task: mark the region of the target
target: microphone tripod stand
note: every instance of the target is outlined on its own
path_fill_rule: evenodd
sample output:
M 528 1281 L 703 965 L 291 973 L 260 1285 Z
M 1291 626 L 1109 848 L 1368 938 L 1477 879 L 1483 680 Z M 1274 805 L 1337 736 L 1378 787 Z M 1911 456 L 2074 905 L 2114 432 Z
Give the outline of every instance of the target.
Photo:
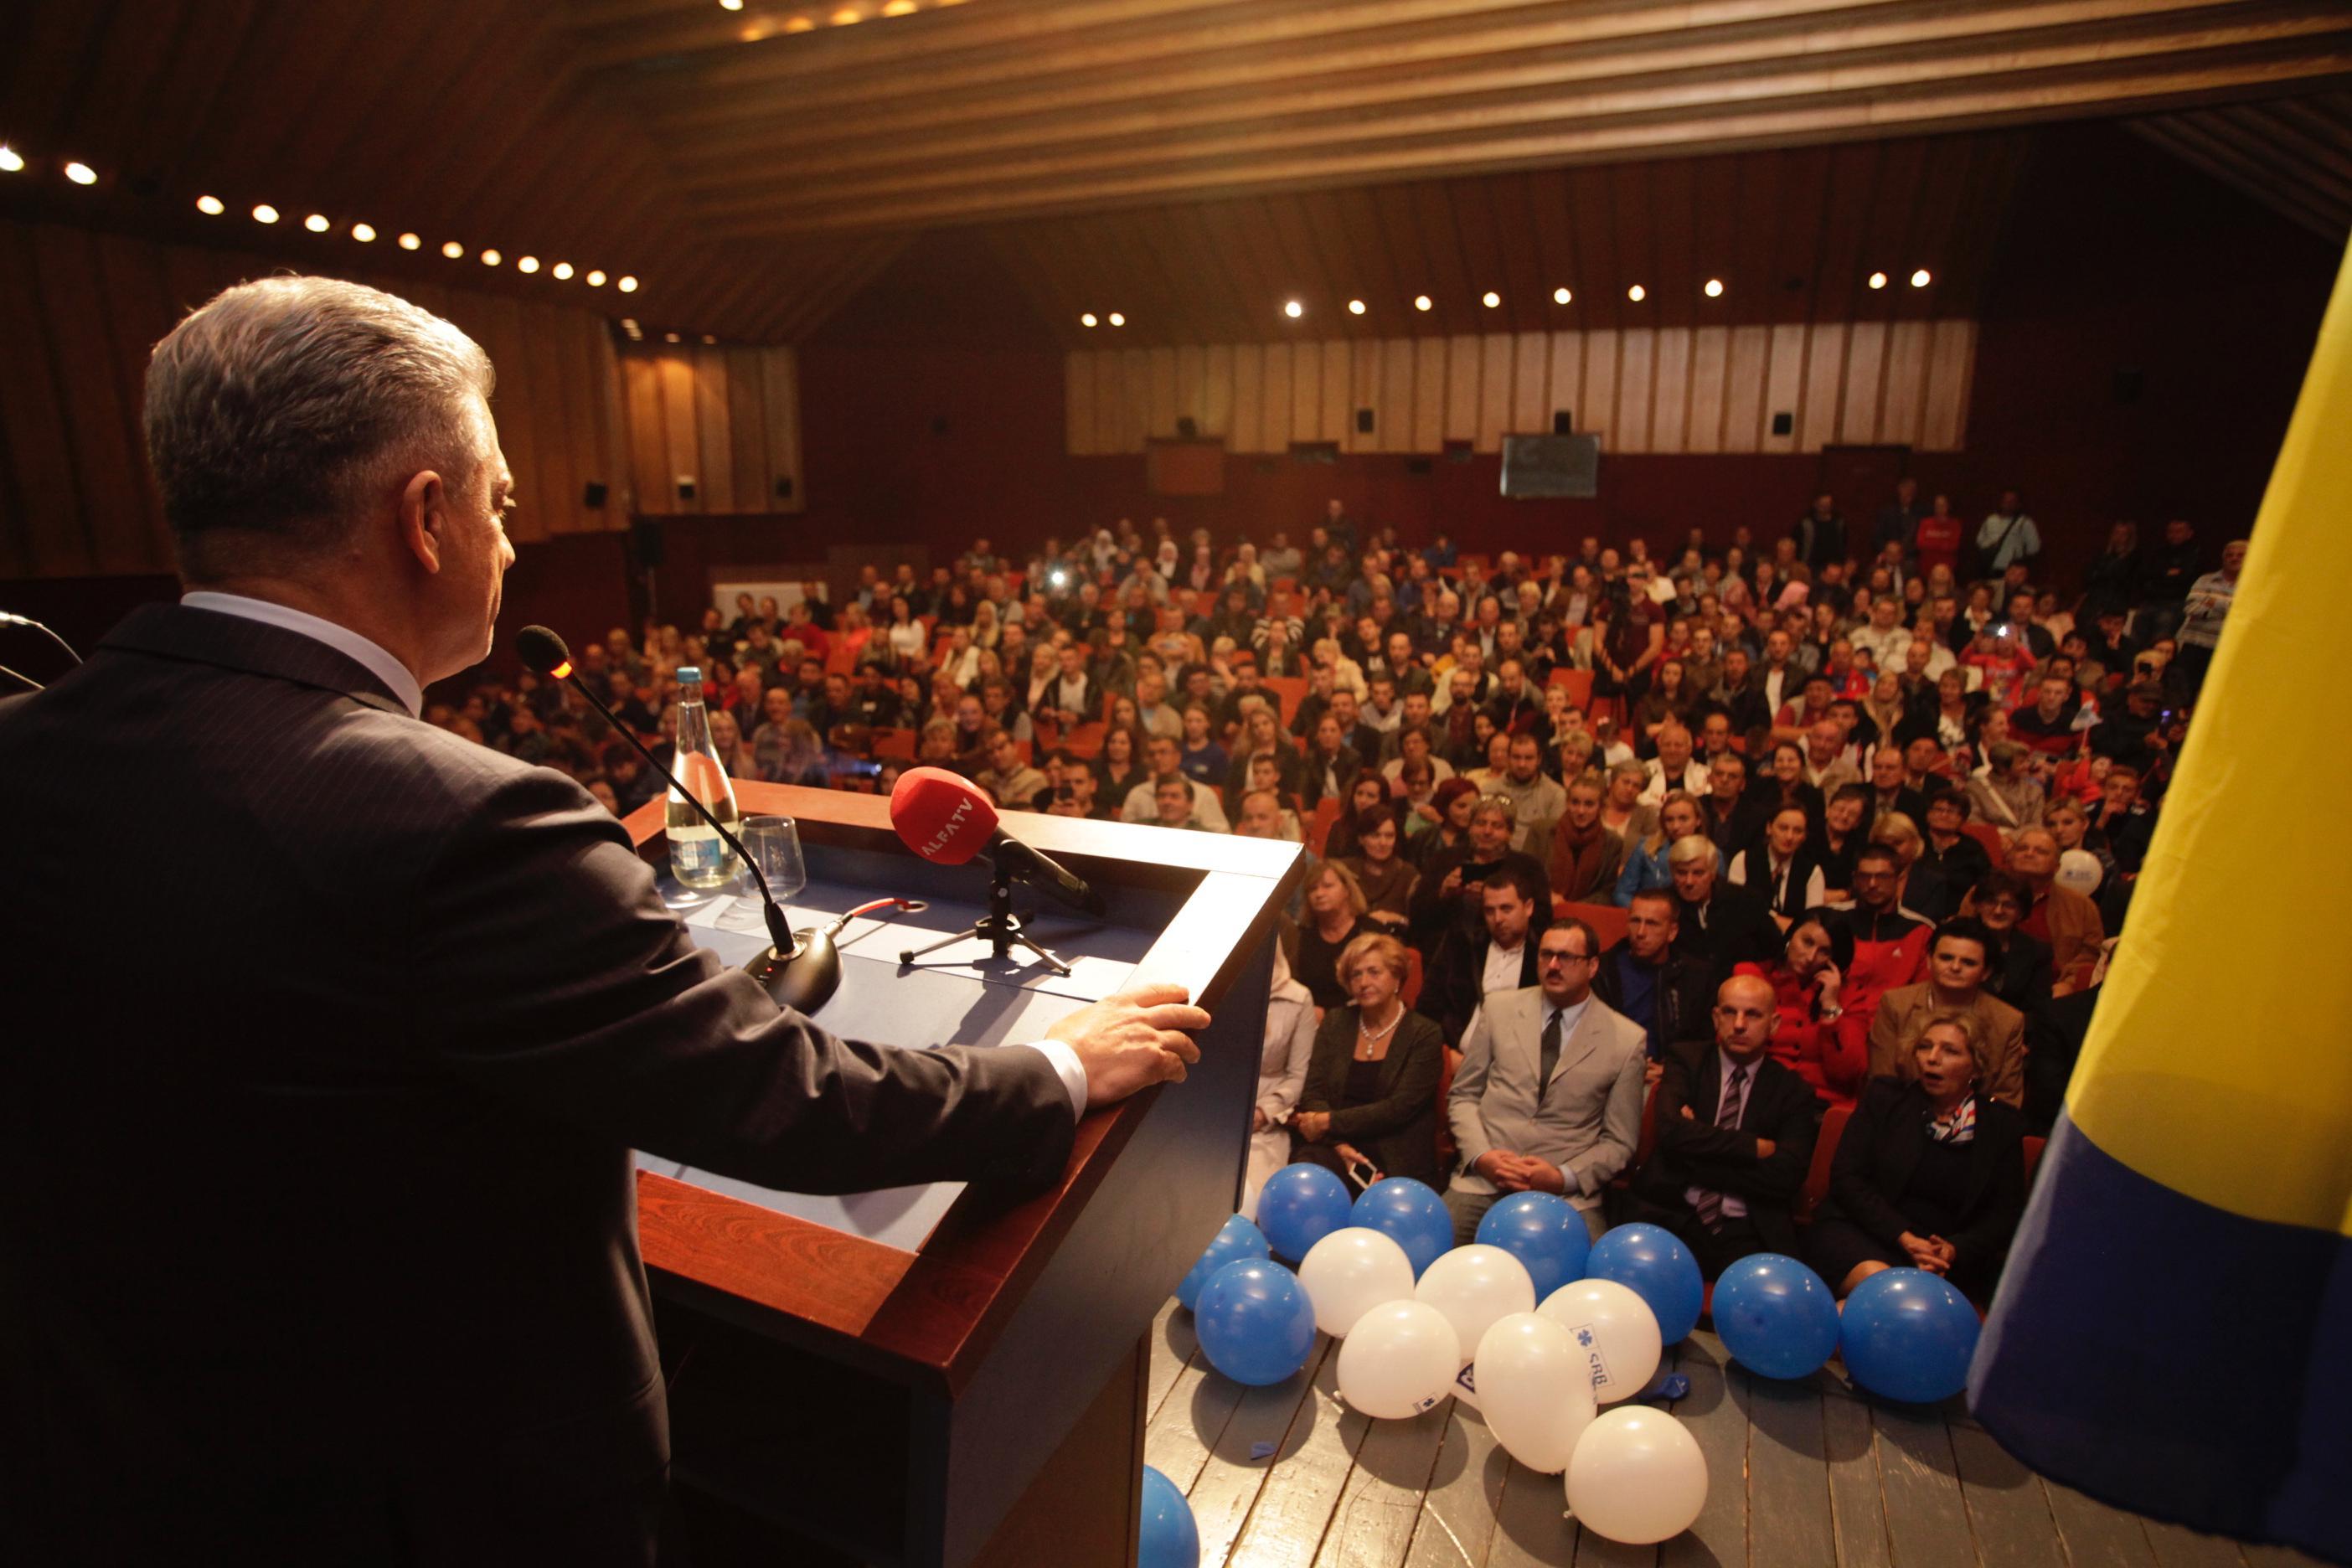
M 899 962 L 904 968 L 924 955 L 976 937 L 989 941 L 995 960 L 1008 960 L 1017 945 L 1061 977 L 1072 973 L 1069 966 L 1026 934 L 1021 918 L 1012 910 L 1012 887 L 1015 873 L 1002 864 L 992 866 L 988 912 L 971 927 L 920 948 L 902 951 Z

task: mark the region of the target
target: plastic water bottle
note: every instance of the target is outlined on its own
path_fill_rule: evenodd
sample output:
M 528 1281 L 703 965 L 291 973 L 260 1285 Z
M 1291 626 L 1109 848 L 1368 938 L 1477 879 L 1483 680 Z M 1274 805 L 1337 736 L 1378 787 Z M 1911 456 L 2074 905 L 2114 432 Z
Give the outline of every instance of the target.
M 717 819 L 734 830 L 740 818 L 739 807 L 724 766 L 716 754 L 698 667 L 678 668 L 678 710 L 673 772 Z M 688 801 L 674 782 L 667 797 L 667 833 L 673 875 L 683 887 L 714 890 L 730 882 L 740 872 L 740 860 Z

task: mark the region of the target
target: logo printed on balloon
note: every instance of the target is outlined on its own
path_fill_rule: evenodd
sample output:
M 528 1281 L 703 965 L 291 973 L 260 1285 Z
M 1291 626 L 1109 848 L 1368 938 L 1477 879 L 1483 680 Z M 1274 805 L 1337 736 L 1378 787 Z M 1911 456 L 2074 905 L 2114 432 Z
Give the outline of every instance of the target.
M 1594 1331 L 1590 1324 L 1572 1326 L 1571 1330 L 1579 1345 L 1587 1351 L 1591 1384 L 1597 1390 L 1605 1386 L 1611 1382 L 1611 1374 L 1605 1356 L 1598 1346 Z

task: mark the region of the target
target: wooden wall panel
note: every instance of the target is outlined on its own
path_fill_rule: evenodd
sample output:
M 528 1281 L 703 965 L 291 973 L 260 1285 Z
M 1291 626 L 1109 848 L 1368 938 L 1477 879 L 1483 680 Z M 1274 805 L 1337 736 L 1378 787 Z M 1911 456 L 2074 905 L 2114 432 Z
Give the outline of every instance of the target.
M 724 349 L 707 345 L 690 351 L 695 382 L 695 409 L 698 442 L 698 492 L 706 511 L 720 515 L 761 509 L 756 497 L 739 497 L 734 480 L 730 385 Z M 757 416 L 757 405 L 741 411 Z
M 624 526 L 631 510 L 642 515 L 740 515 L 801 511 L 806 503 L 802 477 L 796 355 L 788 348 L 631 344 L 619 356 L 626 389 L 628 437 L 635 496 L 609 500 L 603 527 Z M 696 486 L 693 500 L 680 500 L 677 482 L 690 475 Z M 782 479 L 792 480 L 791 496 L 778 494 Z
M 681 499 L 677 489 L 681 479 L 698 476 L 700 448 L 695 406 L 693 365 L 688 352 L 658 354 L 655 363 L 660 395 L 664 465 L 659 485 L 654 492 L 640 492 L 649 512 L 657 495 L 675 514 L 700 514 L 709 510 L 698 483 L 694 500 Z
M 1410 444 L 1402 449 L 1432 454 L 1442 449 L 1446 432 L 1446 408 L 1450 357 L 1448 342 L 1438 338 L 1413 339 Z
M 1767 426 L 1766 399 L 1769 373 L 1770 329 L 1761 325 L 1747 325 L 1731 329 L 1725 389 L 1725 407 L 1721 450 L 1732 453 L 1759 452 Z
M 152 534 L 144 515 L 152 504 L 145 492 L 142 455 L 114 372 L 114 354 L 107 332 L 108 313 L 90 236 L 85 231 L 45 225 L 31 231 L 35 297 L 43 310 L 64 424 L 63 436 L 78 483 L 79 520 L 91 571 L 99 574 L 129 574 L 147 570 Z
M 1925 398 L 1930 323 L 1924 321 L 1900 321 L 1894 324 L 1889 334 L 1879 428 L 1880 441 L 1916 447 L 1919 446 Z
M 1234 396 L 1227 447 L 1231 452 L 1262 452 L 1263 409 L 1265 394 L 1265 344 L 1242 343 L 1231 346 L 1234 383 Z
M 1656 333 L 1632 330 L 1622 334 L 1619 340 L 1619 359 L 1615 450 L 1644 453 L 1652 450 L 1651 431 L 1654 405 Z
M 1252 449 L 1274 454 L 1286 451 L 1291 438 L 1293 363 L 1292 344 L 1268 344 L 1265 351 L 1265 387 L 1260 410 L 1261 419 L 1260 433 Z
M 1977 337 L 1973 321 L 1948 321 L 1648 328 L 1264 344 L 1081 353 L 1066 360 L 1069 447 L 1073 456 L 1141 451 L 1145 428 L 1166 435 L 1171 409 L 1184 409 L 1234 452 L 1281 453 L 1295 442 L 1333 440 L 1346 452 L 1435 453 L 1449 440 L 1496 452 L 1504 436 L 1549 432 L 1554 410 L 1570 410 L 1575 430 L 1600 434 L 1604 450 L 1664 454 L 1810 452 L 1832 443 L 1901 443 L 1924 451 L 1959 451 Z M 1373 409 L 1375 430 L 1361 436 L 1353 429 L 1356 408 Z M 1793 417 L 1790 435 L 1771 435 L 1771 417 L 1784 411 Z
M 1456 336 L 1445 340 L 1445 407 L 1444 418 L 1444 438 L 1447 440 L 1476 442 L 1480 396 L 1480 340 L 1472 336 Z
M 1499 451 L 1502 436 L 1509 429 L 1514 385 L 1514 340 L 1508 333 L 1486 334 L 1480 341 L 1480 368 L 1475 449 L 1486 452 Z
M 1934 322 L 1928 350 L 1929 364 L 1920 445 L 1924 450 L 1956 451 L 1962 449 L 1976 352 L 1977 327 L 1973 321 L 1955 320 Z
M 1801 406 L 1798 410 L 1796 429 L 1801 449 L 1814 450 L 1838 440 L 1841 427 L 1842 393 L 1844 374 L 1847 329 L 1843 323 L 1814 323 L 1808 337 Z
M 1066 354 L 1065 390 L 1066 449 L 1072 456 L 1088 456 L 1106 451 L 1106 445 L 1098 441 L 1096 433 L 1096 376 L 1101 362 L 1099 354 L 1074 352 Z
M 1722 451 L 1727 406 L 1726 395 L 1729 354 L 1730 329 L 1721 325 L 1698 328 L 1692 335 L 1687 424 L 1683 449 L 1693 453 Z
M 1663 452 L 1676 452 L 1695 450 L 1687 442 L 1690 395 L 1692 333 L 1689 328 L 1673 327 L 1659 329 L 1654 334 L 1653 420 L 1650 437 L 1651 450 Z
M 1511 417 L 1507 434 L 1542 434 L 1552 429 L 1549 396 L 1550 337 L 1541 332 L 1518 333 L 1515 339 Z
M 1621 332 L 1613 329 L 1602 329 L 1585 333 L 1584 396 L 1587 408 L 1580 428 L 1599 433 L 1602 451 L 1629 449 L 1621 439 L 1616 403 L 1619 380 Z
M 1842 417 L 1839 426 L 1841 439 L 1849 444 L 1871 444 L 1887 439 L 1880 434 L 1879 419 L 1884 382 L 1886 323 L 1875 321 L 1853 322 L 1849 337 L 1843 382 Z
M 808 504 L 803 477 L 803 448 L 802 445 L 800 377 L 796 349 L 788 347 L 759 349 L 762 374 L 770 482 L 766 489 L 767 501 L 762 510 L 800 513 Z M 782 480 L 791 479 L 791 496 L 781 496 Z
M 1235 396 L 1236 380 L 1234 349 L 1227 344 L 1210 345 L 1204 355 L 1204 374 L 1202 434 L 1225 437 L 1230 447 L 1235 425 Z
M 622 363 L 626 384 L 626 423 L 636 510 L 652 515 L 670 515 L 677 505 L 667 472 L 668 467 L 662 402 L 662 379 L 658 366 L 649 354 L 625 355 Z
M 730 408 L 736 411 L 729 425 L 730 448 L 729 458 L 733 491 L 738 506 L 747 510 L 769 510 L 775 500 L 767 454 L 767 426 L 761 350 L 736 346 L 724 350 Z

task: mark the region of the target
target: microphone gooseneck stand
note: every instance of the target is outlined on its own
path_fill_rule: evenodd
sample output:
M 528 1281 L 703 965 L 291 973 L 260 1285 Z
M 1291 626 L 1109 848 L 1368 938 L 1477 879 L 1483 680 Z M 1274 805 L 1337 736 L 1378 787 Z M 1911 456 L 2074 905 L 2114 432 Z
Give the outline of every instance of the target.
M 1024 950 L 1057 975 L 1066 977 L 1072 973 L 1069 966 L 1030 937 L 1012 908 L 1012 888 L 1016 873 L 1000 861 L 992 860 L 988 912 L 970 928 L 919 948 L 902 951 L 899 960 L 902 968 L 912 964 L 922 956 L 974 938 L 989 941 L 995 960 L 1008 960 L 1016 946 Z

